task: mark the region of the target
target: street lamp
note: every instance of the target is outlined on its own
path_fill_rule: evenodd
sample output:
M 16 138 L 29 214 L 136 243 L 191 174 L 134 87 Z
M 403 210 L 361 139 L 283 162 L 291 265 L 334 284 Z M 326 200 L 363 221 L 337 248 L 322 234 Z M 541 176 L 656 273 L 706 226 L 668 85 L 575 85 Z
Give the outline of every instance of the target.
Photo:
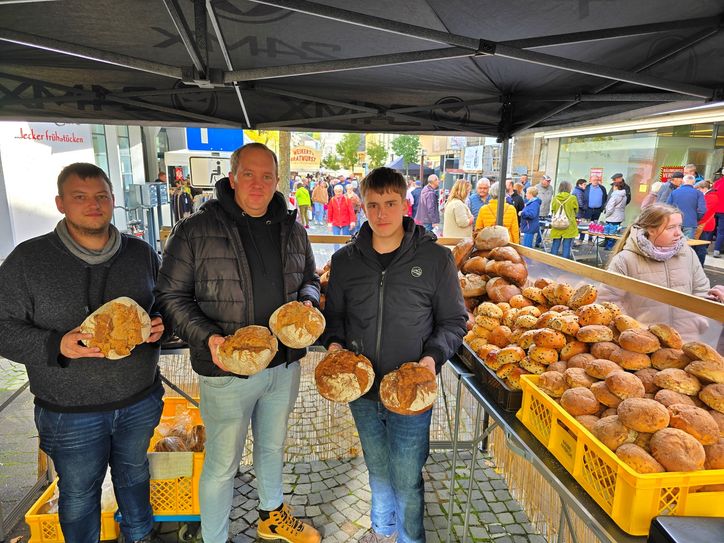
M 424 177 L 424 161 L 426 154 L 425 156 L 425 151 L 424 147 L 421 151 L 420 170 L 420 179 L 423 183 L 424 185 L 423 175 Z

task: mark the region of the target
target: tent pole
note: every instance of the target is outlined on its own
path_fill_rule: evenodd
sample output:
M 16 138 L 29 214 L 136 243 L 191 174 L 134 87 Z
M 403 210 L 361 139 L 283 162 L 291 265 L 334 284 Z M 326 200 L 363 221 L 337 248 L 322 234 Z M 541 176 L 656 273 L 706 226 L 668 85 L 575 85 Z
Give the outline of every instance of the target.
M 496 224 L 499 225 L 503 225 L 504 212 L 506 200 L 505 198 L 506 192 L 507 165 L 509 150 L 510 137 L 506 136 L 502 141 L 500 158 L 501 162 L 500 169 L 500 177 L 498 181 L 499 187 L 499 191 L 497 211 Z

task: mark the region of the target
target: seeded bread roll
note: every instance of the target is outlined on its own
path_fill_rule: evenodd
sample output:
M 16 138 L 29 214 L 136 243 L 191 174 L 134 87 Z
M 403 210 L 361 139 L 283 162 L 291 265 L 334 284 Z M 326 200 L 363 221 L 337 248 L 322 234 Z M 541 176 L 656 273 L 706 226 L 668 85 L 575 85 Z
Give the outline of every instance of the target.
M 620 403 L 617 410 L 619 418 L 624 425 L 639 432 L 652 433 L 667 427 L 670 421 L 670 416 L 666 407 L 654 400 L 643 398 L 628 398 Z
M 701 384 L 697 378 L 683 370 L 671 368 L 660 371 L 655 377 L 654 381 L 657 386 L 692 396 L 698 394 L 701 389 Z
M 604 381 L 599 381 L 591 384 L 590 389 L 598 401 L 605 406 L 615 408 L 620 404 L 622 400 L 611 392 Z
M 519 366 L 516 366 L 508 375 L 506 379 L 506 384 L 514 390 L 521 390 L 521 386 L 520 381 L 522 375 L 531 374 Z
M 519 362 L 520 367 L 533 374 L 539 375 L 547 371 L 547 367 L 541 363 L 532 361 L 529 357 L 525 357 L 524 359 Z
M 603 342 L 594 343 L 590 345 L 590 351 L 592 355 L 596 358 L 607 359 L 611 360 L 611 354 L 621 348 L 613 342 L 607 341 Z
M 490 317 L 499 321 L 503 316 L 503 310 L 495 304 L 491 302 L 484 302 L 478 305 L 474 313 L 477 316 L 483 316 Z
M 633 443 L 637 437 L 637 432 L 628 428 L 620 421 L 617 415 L 612 416 L 600 419 L 594 424 L 592 432 L 597 439 L 610 449 L 615 452 L 617 448 L 625 443 Z
M 724 413 L 724 384 L 711 384 L 704 387 L 699 394 L 699 398 L 709 407 L 721 413 Z
M 652 456 L 637 444 L 625 443 L 616 449 L 616 454 L 621 460 L 635 471 L 642 474 L 653 473 L 660 473 L 665 471 L 665 468 Z
M 510 345 L 499 350 L 497 356 L 499 361 L 505 364 L 511 363 L 516 364 L 525 357 L 526 353 L 522 348 L 516 345 Z
M 674 428 L 665 428 L 654 433 L 650 443 L 652 455 L 667 471 L 693 471 L 703 469 L 706 457 L 703 445 L 692 436 L 681 430 Z
M 529 299 L 537 304 L 548 305 L 548 300 L 543 294 L 542 290 L 536 287 L 529 286 L 522 289 L 522 295 Z
M 600 405 L 593 394 L 588 388 L 582 387 L 575 387 L 567 390 L 562 394 L 560 402 L 562 407 L 569 413 L 574 416 L 587 415 L 592 415 L 596 413 L 600 410 Z
M 529 358 L 534 362 L 539 364 L 548 365 L 557 361 L 558 359 L 558 352 L 554 349 L 550 348 L 540 347 L 535 344 L 529 348 L 528 353 Z
M 551 305 L 563 305 L 568 306 L 571 297 L 573 293 L 573 290 L 569 284 L 562 282 L 558 283 L 553 283 L 543 288 L 543 293 Z
M 559 358 L 564 361 L 568 360 L 574 356 L 580 354 L 588 352 L 588 344 L 579 341 L 574 339 L 569 340 L 559 352 Z
M 511 342 L 510 337 L 511 339 L 512 331 L 506 326 L 499 326 L 491 330 L 488 340 L 490 343 L 502 348 L 510 344 Z
M 552 397 L 557 398 L 561 397 L 563 393 L 567 390 L 568 386 L 564 375 L 560 373 L 551 371 L 547 371 L 540 374 L 539 380 L 537 386 L 547 394 Z
M 629 329 L 621 332 L 618 341 L 620 346 L 624 349 L 638 353 L 648 354 L 660 349 L 661 345 L 657 337 L 652 333 L 644 329 Z
M 520 368 L 517 364 L 510 363 L 504 364 L 499 367 L 496 371 L 496 375 L 501 379 L 507 379 L 516 368 Z
M 719 428 L 713 417 L 705 410 L 694 406 L 683 404 L 673 404 L 668 407 L 670 415 L 670 426 L 684 431 L 690 434 L 698 440 L 704 445 L 712 445 L 718 442 L 719 438 Z
M 635 375 L 625 372 L 613 372 L 606 377 L 605 381 L 610 391 L 621 399 L 636 398 L 641 398 L 645 395 L 645 390 L 642 382 Z
M 514 295 L 509 301 L 512 308 L 517 308 L 519 309 L 524 307 L 533 306 L 533 302 L 527 298 L 522 294 L 518 295 Z
M 610 359 L 618 364 L 623 368 L 627 370 L 634 371 L 650 367 L 651 363 L 650 357 L 646 354 L 631 351 L 621 348 L 617 349 L 610 354 Z
M 564 314 L 560 313 L 550 319 L 548 326 L 553 329 L 570 336 L 575 336 L 579 333 L 580 327 L 577 316 L 570 314 Z
M 697 360 L 686 366 L 685 371 L 707 382 L 720 383 L 724 383 L 724 361 L 710 359 L 706 360 Z
M 620 314 L 614 317 L 614 324 L 619 331 L 620 332 L 631 329 L 641 329 L 645 328 L 642 324 L 632 317 L 625 315 Z
M 546 328 L 550 328 L 550 322 L 555 318 L 560 316 L 560 313 L 548 310 L 548 311 L 544 312 L 540 315 L 536 324 L 536 328 L 541 329 Z
M 663 348 L 654 352 L 650 355 L 651 359 L 651 363 L 653 367 L 659 370 L 670 369 L 668 368 L 684 369 L 692 360 L 685 354 L 683 350 L 670 348 Z
M 681 349 L 683 345 L 683 341 L 678 331 L 666 324 L 661 323 L 659 324 L 654 324 L 649 326 L 649 331 L 655 335 L 659 340 L 662 346 L 668 348 Z
M 590 325 L 588 326 L 581 327 L 576 335 L 577 340 L 587 343 L 594 343 L 610 341 L 613 339 L 613 333 L 611 329 L 602 325 Z
M 590 388 L 592 384 L 596 382 L 596 379 L 588 375 L 583 368 L 569 368 L 565 370 L 564 375 L 569 388 L 581 387 Z
M 595 359 L 586 364 L 585 370 L 588 375 L 596 379 L 604 379 L 611 373 L 615 371 L 624 371 L 621 367 L 613 361 L 604 359 Z
M 635 374 L 642 382 L 644 386 L 646 394 L 655 394 L 659 391 L 659 387 L 656 386 L 654 382 L 654 377 L 659 371 L 653 368 L 645 368 L 635 372 Z
M 579 323 L 581 326 L 594 325 L 608 325 L 612 322 L 613 318 L 610 311 L 604 306 L 600 304 L 588 304 L 580 307 L 575 311 L 579 319 Z
M 566 344 L 566 336 L 560 332 L 550 329 L 542 329 L 537 332 L 534 337 L 534 342 L 536 346 L 558 350 L 563 348 Z
M 522 332 L 518 338 L 517 343 L 522 349 L 527 349 L 536 342 L 534 342 L 535 335 L 540 331 L 536 329 L 531 330 L 527 330 Z
M 513 328 L 533 329 L 536 325 L 537 317 L 529 314 L 520 314 L 516 317 Z
M 583 306 L 593 304 L 597 298 L 597 289 L 595 286 L 588 284 L 584 284 L 576 289 L 570 297 L 568 305 L 573 309 L 577 309 Z

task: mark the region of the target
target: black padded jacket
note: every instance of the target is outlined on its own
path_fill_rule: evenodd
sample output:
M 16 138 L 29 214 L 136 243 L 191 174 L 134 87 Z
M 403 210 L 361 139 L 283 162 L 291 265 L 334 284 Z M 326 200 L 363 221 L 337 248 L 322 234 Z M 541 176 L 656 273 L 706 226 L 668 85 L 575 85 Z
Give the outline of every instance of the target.
M 251 272 L 235 220 L 218 200 L 210 200 L 195 214 L 177 223 L 167 241 L 155 291 L 157 303 L 164 318 L 178 336 L 189 343 L 192 367 L 199 374 L 207 376 L 229 375 L 213 364 L 208 346 L 208 339 L 212 334 L 231 335 L 239 328 L 254 323 Z M 318 306 L 320 291 L 319 278 L 316 274 L 314 256 L 305 229 L 296 220 L 296 210 L 287 211 L 285 197 L 277 191 L 271 205 L 285 215 L 280 222 L 284 295 L 285 302 L 310 300 Z M 305 350 L 288 349 L 287 362 L 298 360 L 305 354 Z

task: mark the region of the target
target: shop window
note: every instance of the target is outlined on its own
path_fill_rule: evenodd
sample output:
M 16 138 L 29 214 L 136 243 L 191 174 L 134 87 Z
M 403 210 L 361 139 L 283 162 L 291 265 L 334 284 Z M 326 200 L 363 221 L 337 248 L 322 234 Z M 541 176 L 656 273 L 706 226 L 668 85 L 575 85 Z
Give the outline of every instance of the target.
M 107 146 L 105 127 L 104 125 L 99 125 L 93 124 L 91 127 L 95 164 L 103 170 L 109 176 L 109 170 Z

